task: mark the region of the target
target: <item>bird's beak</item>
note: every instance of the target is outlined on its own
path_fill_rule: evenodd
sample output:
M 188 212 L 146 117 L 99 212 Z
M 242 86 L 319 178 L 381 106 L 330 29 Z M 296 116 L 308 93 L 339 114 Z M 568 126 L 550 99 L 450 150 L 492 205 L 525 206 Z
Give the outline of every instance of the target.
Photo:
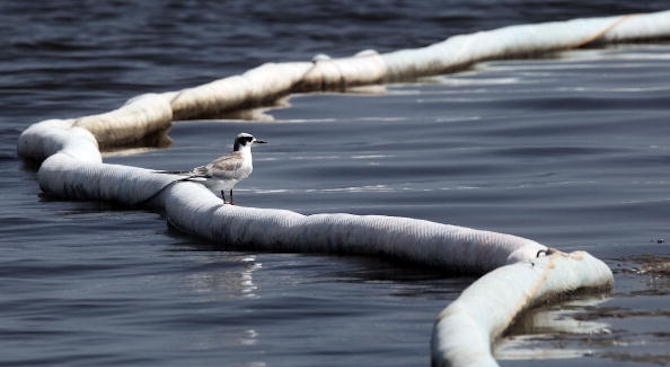
M 254 143 L 260 144 L 263 144 L 268 143 L 266 141 L 256 139 L 255 138 Z

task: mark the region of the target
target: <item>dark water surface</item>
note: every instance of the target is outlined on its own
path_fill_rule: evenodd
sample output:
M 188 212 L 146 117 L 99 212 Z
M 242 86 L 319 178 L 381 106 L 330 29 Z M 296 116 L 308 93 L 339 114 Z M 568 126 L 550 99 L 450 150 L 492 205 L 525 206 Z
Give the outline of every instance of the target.
M 422 46 L 453 35 L 513 24 L 664 9 L 666 2 L 597 1 L 587 2 L 502 1 L 404 2 L 221 2 L 193 1 L 39 2 L 7 1 L 0 3 L 0 183 L 3 195 L 0 219 L 0 365 L 250 366 L 427 366 L 431 326 L 436 314 L 474 280 L 374 259 L 229 251 L 170 231 L 159 213 L 127 210 L 102 203 L 64 202 L 40 198 L 33 168 L 16 158 L 17 136 L 31 123 L 50 118 L 73 117 L 110 110 L 134 95 L 189 87 L 243 71 L 266 61 L 304 60 L 321 51 L 339 57 L 370 47 L 383 51 Z M 487 62 L 463 73 L 426 79 L 419 83 L 389 86 L 383 95 L 314 94 L 291 97 L 290 107 L 269 111 L 275 122 L 221 121 L 180 122 L 171 130 L 172 147 L 128 156 L 109 156 L 106 161 L 162 169 L 186 168 L 206 162 L 228 149 L 236 132 L 247 131 L 271 141 L 255 150 L 255 173 L 237 187 L 236 199 L 240 205 L 292 209 L 303 213 L 342 212 L 399 215 L 517 234 L 566 250 L 584 249 L 605 260 L 615 272 L 616 287 L 608 297 L 588 296 L 535 311 L 513 329 L 497 350 L 502 365 L 584 366 L 669 365 L 670 287 L 667 264 L 670 253 L 670 142 L 670 44 L 656 43 L 560 53 L 543 59 Z

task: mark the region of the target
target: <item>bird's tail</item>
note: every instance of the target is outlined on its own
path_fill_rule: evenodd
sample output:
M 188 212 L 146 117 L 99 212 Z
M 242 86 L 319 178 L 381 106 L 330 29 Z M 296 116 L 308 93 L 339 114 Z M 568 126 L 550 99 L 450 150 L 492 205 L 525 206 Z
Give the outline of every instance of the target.
M 154 173 L 165 174 L 185 175 L 190 175 L 193 173 L 189 170 L 173 170 L 175 171 L 169 170 L 155 170 Z
M 189 175 L 182 178 L 172 181 L 161 188 L 153 194 L 148 197 L 137 202 L 132 205 L 134 206 L 144 206 L 159 195 L 169 187 L 179 182 L 188 181 L 192 180 L 194 176 L 190 176 L 190 171 L 158 171 L 158 170 L 154 173 L 165 174 L 172 174 Z

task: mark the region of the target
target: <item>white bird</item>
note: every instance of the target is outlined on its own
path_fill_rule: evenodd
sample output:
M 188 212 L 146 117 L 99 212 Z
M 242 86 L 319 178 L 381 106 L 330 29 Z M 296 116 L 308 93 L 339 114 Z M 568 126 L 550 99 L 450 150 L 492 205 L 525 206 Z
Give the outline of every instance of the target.
M 200 166 L 187 171 L 159 171 L 161 173 L 189 175 L 180 181 L 194 181 L 202 183 L 211 190 L 215 192 L 220 192 L 225 204 L 225 192 L 229 190 L 230 198 L 229 204 L 233 204 L 233 187 L 240 181 L 248 177 L 253 172 L 253 166 L 251 148 L 254 143 L 262 144 L 267 142 L 256 139 L 253 135 L 246 133 L 239 133 L 235 139 L 233 151 L 226 155 L 222 156 L 203 166 Z

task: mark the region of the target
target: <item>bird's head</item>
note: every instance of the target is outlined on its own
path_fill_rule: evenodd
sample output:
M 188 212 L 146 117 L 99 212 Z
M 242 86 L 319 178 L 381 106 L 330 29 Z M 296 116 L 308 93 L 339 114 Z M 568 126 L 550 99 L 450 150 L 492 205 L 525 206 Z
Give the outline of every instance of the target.
M 254 143 L 263 144 L 267 142 L 262 140 L 256 139 L 253 135 L 246 133 L 241 133 L 236 136 L 234 144 L 234 151 L 238 151 L 243 147 L 251 147 Z

